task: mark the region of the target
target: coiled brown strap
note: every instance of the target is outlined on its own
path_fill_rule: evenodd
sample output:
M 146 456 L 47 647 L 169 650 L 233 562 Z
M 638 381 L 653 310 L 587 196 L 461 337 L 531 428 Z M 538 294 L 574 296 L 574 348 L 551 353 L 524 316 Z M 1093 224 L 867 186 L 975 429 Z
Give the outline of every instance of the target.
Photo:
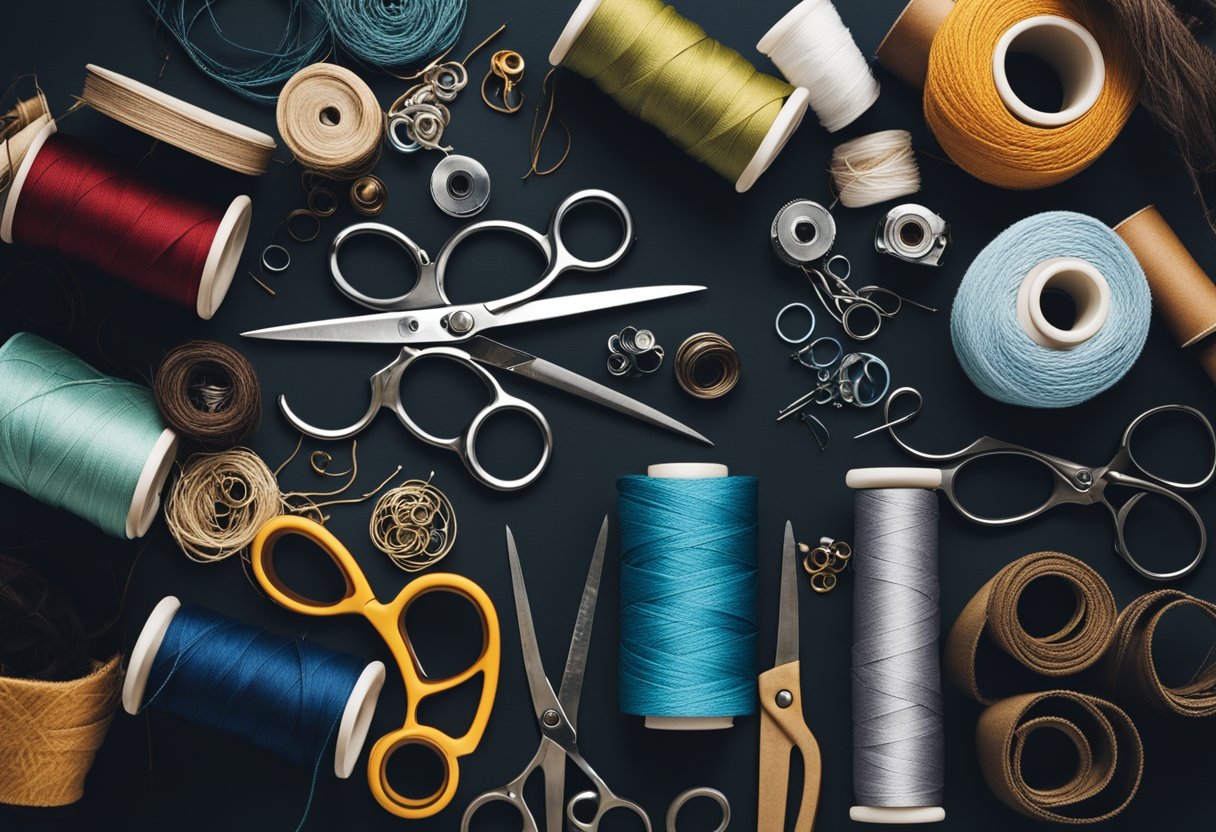
M 1198 609 L 1211 623 L 1216 624 L 1216 605 L 1174 589 L 1163 589 L 1142 596 L 1133 601 L 1119 616 L 1112 645 L 1103 662 L 1106 686 L 1119 694 L 1183 716 L 1202 717 L 1216 714 L 1216 665 L 1210 664 L 1201 669 L 1190 682 L 1178 687 L 1167 686 L 1158 674 L 1153 655 L 1153 643 L 1158 626 L 1166 614 L 1190 608 Z
M 1073 824 L 1094 823 L 1114 817 L 1128 805 L 1138 789 L 1143 769 L 1143 748 L 1139 735 L 1129 717 L 1118 707 L 1102 699 L 1070 691 L 1056 690 L 1009 697 L 983 710 L 977 726 L 977 750 L 982 773 L 991 790 L 1002 802 L 1023 814 L 1044 821 Z M 1028 782 L 1023 770 L 1037 765 L 1025 752 L 1032 734 L 1049 731 L 1059 732 L 1072 744 L 1078 758 L 1074 774 L 1063 784 L 1049 786 Z
M 946 644 L 945 669 L 953 683 L 981 703 L 990 704 L 1004 695 L 1043 687 L 1041 677 L 1070 677 L 1096 664 L 1111 642 L 1117 616 L 1116 604 L 1107 584 L 1095 570 L 1074 557 L 1055 552 L 1040 552 L 1020 558 L 999 571 L 968 603 L 950 631 Z M 1019 615 L 1019 604 L 1029 585 L 1043 578 L 1061 581 L 1069 588 L 1076 603 L 1067 621 L 1055 632 L 1042 636 L 1029 633 Z
M 0 677 L 0 803 L 31 807 L 51 807 L 68 805 L 82 798 L 85 780 L 118 705 L 122 674 L 117 655 L 85 677 L 65 682 Z

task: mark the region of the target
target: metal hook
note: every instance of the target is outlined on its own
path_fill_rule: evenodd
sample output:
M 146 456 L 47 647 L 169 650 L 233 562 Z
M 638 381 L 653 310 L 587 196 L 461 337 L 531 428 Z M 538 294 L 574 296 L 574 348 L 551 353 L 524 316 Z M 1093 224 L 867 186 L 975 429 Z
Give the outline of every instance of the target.
M 813 414 L 808 411 L 804 411 L 800 417 L 803 422 L 808 428 L 811 434 L 814 438 L 821 452 L 826 451 L 829 445 L 830 439 L 830 432 L 824 423 Z

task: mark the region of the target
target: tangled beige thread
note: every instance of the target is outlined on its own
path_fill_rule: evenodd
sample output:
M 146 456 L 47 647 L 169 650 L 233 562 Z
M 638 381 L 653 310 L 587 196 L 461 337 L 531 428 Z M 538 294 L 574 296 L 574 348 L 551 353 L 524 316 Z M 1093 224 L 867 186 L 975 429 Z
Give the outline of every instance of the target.
M 387 555 L 401 569 L 411 572 L 419 571 L 438 562 L 451 550 L 457 535 L 456 517 L 449 499 L 429 481 L 409 480 L 382 495 L 376 503 L 369 525 L 369 534 L 375 546 Z

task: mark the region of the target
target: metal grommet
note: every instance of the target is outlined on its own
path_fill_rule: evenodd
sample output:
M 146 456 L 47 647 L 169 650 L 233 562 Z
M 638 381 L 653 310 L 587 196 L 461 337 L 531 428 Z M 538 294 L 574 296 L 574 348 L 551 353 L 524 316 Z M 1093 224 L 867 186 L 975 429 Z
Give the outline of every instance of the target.
M 379 177 L 370 174 L 361 177 L 352 184 L 350 190 L 350 199 L 352 206 L 356 212 L 364 216 L 375 216 L 380 214 L 386 206 L 388 194 L 387 187 Z
M 666 816 L 666 824 L 667 832 L 676 832 L 676 823 L 679 812 L 688 801 L 701 797 L 709 798 L 718 804 L 722 811 L 722 821 L 713 832 L 724 832 L 728 829 L 731 814 L 729 801 L 721 791 L 710 787 L 699 787 L 689 789 L 681 793 L 672 801 Z
M 323 218 L 328 217 L 336 213 L 338 205 L 338 198 L 332 190 L 323 186 L 316 186 L 309 191 L 307 202 L 309 210 L 318 217 Z
M 266 271 L 273 272 L 281 272 L 286 270 L 290 266 L 291 260 L 290 254 L 287 249 L 280 245 L 276 244 L 270 244 L 263 249 L 261 260 L 262 266 Z M 272 262 L 276 258 L 281 258 L 282 262 L 278 263 Z
M 432 196 L 437 206 L 447 214 L 457 217 L 466 217 L 474 215 L 481 211 L 489 201 L 491 184 L 488 172 L 481 163 L 470 157 L 459 155 L 449 155 L 439 162 L 432 173 L 430 187 Z
M 285 222 L 287 232 L 296 242 L 307 243 L 316 239 L 321 229 L 320 216 L 310 209 L 302 208 L 290 212 Z M 306 218 L 312 221 L 311 234 L 301 234 L 294 223 L 301 218 Z M 263 257 L 263 265 L 265 265 L 265 251 Z
M 811 200 L 801 199 L 792 201 L 781 208 L 773 220 L 770 232 L 771 241 L 778 256 L 787 264 L 795 267 L 808 264 L 820 258 L 828 252 L 834 243 L 836 235 L 835 221 L 827 208 Z
M 776 332 L 781 339 L 788 344 L 797 346 L 809 339 L 814 330 L 816 323 L 816 318 L 812 309 L 806 304 L 799 302 L 795 302 L 786 305 L 778 313 L 775 320 L 775 326 Z M 784 333 L 781 326 L 782 319 L 785 314 L 794 309 L 800 309 L 806 312 L 810 317 L 810 324 L 805 333 L 799 337 L 793 338 Z

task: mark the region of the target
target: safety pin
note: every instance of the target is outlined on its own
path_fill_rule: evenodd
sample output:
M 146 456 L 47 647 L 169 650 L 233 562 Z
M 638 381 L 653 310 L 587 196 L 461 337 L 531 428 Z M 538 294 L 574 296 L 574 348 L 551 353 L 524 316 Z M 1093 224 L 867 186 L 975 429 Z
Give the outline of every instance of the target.
M 918 415 L 923 406 L 923 396 L 917 388 L 904 386 L 893 391 L 888 396 L 884 410 L 884 417 L 888 419 L 884 424 L 867 430 L 854 436 L 853 439 L 859 439 L 884 430 L 891 430 L 910 421 Z M 894 419 L 890 419 L 891 408 L 896 399 L 906 394 L 916 397 L 916 403 L 913 409 L 906 414 Z

